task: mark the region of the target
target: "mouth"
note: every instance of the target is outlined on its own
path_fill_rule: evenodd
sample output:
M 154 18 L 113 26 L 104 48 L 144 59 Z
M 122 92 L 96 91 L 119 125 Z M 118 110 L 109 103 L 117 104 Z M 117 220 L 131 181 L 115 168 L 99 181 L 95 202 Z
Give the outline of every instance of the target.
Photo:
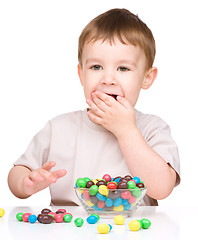
M 111 94 L 106 94 L 112 97 L 116 100 L 117 100 L 117 96 L 119 95 Z

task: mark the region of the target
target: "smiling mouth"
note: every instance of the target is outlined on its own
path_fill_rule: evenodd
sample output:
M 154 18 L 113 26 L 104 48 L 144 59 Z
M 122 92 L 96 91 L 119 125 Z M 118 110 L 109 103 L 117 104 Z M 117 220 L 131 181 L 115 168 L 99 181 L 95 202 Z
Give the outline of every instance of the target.
M 111 94 L 106 94 L 112 97 L 116 100 L 117 100 L 117 96 L 119 95 Z

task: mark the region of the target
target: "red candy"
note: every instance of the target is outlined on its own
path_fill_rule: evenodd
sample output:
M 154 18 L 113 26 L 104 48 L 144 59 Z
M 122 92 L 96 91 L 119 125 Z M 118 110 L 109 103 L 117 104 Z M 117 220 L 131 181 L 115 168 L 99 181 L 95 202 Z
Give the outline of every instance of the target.
M 32 213 L 24 213 L 22 217 L 23 221 L 25 222 L 29 222 L 28 219 L 31 214 Z
M 98 207 L 101 209 L 105 207 L 105 201 L 100 201 L 99 199 L 98 203 Z
M 57 223 L 61 223 L 63 220 L 64 214 L 56 214 L 55 219 L 56 224 Z
M 105 174 L 102 179 L 104 179 L 106 182 L 110 182 L 111 180 L 111 176 L 109 174 Z
M 117 189 L 117 184 L 114 182 L 110 182 L 107 184 L 107 188 L 110 189 Z
M 59 209 L 56 211 L 61 211 L 65 213 L 67 211 L 64 209 Z
M 121 193 L 121 198 L 126 199 L 130 199 L 131 195 L 132 196 L 130 191 L 125 191 Z

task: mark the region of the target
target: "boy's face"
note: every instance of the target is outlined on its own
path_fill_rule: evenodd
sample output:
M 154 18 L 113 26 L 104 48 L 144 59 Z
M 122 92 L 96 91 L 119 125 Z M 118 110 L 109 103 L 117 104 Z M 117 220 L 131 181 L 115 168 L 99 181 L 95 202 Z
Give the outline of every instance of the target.
M 114 41 L 116 43 L 111 45 L 108 41 L 103 42 L 99 40 L 95 42 L 86 43 L 83 49 L 82 60 L 82 66 L 78 65 L 78 71 L 81 82 L 84 88 L 84 93 L 86 98 L 92 99 L 92 92 L 99 91 L 115 97 L 115 96 L 119 95 L 127 99 L 133 107 L 134 107 L 138 98 L 141 88 L 148 89 L 153 82 L 149 82 L 148 74 L 145 70 L 146 62 L 146 58 L 143 50 L 138 46 L 134 46 L 130 44 L 126 45 L 122 44 L 119 40 Z

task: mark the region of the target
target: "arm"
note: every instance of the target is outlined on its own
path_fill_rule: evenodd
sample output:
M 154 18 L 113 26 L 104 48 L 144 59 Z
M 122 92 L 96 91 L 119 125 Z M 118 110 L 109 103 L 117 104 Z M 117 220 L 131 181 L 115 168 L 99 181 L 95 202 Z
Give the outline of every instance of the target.
M 144 182 L 147 188 L 147 195 L 155 199 L 162 199 L 168 196 L 174 188 L 176 180 L 176 173 L 166 161 L 153 150 L 147 143 L 144 139 L 141 133 L 138 129 L 136 125 L 136 120 L 134 108 L 130 104 L 125 98 L 118 97 L 116 102 L 112 97 L 102 93 L 98 92 L 93 94 L 93 101 L 91 100 L 87 101 L 92 110 L 89 112 L 89 116 L 92 121 L 103 126 L 114 134 L 118 140 L 119 145 L 122 153 L 133 176 L 137 176 L 141 178 Z
M 8 177 L 8 184 L 11 191 L 15 196 L 22 199 L 27 198 L 37 192 L 44 189 L 53 183 L 55 183 L 58 179 L 62 177 L 66 174 L 66 170 L 63 169 L 52 172 L 49 171 L 54 167 L 56 163 L 51 161 L 46 163 L 40 168 L 33 171 L 24 166 L 14 166 L 10 171 Z
M 155 199 L 159 200 L 165 198 L 170 194 L 173 189 L 175 185 L 176 179 L 176 173 L 166 161 L 153 150 L 147 143 L 138 129 L 137 128 L 121 135 L 118 139 L 119 144 L 120 148 L 130 170 L 134 176 L 139 176 L 144 182 L 147 187 L 147 195 Z

